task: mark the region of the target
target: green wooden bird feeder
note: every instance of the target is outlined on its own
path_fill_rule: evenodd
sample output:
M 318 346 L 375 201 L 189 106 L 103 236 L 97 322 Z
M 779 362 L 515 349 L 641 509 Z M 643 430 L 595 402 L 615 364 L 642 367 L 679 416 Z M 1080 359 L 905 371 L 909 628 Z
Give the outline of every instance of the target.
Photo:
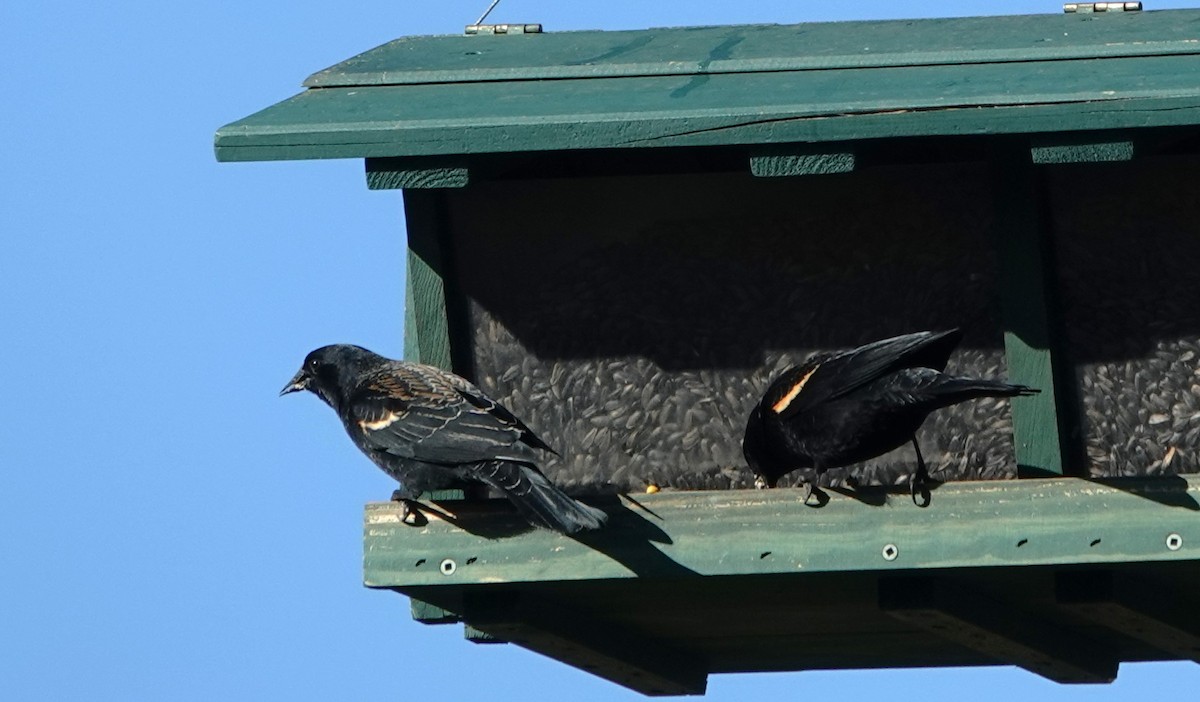
M 408 594 L 417 620 L 463 623 L 472 642 L 513 642 L 648 694 L 703 694 L 709 672 L 1014 664 L 1063 683 L 1111 682 L 1120 662 L 1200 658 L 1200 476 L 1200 377 L 1200 10 L 583 32 L 516 31 L 399 39 L 309 77 L 305 92 L 217 131 L 219 161 L 362 157 L 369 188 L 403 190 L 409 247 L 405 354 L 472 378 L 521 417 L 562 454 L 543 466 L 554 481 L 609 511 L 611 527 L 579 538 L 523 529 L 505 501 L 430 495 L 427 525 L 409 526 L 392 503 L 366 506 L 364 567 L 367 586 Z M 932 415 L 918 435 L 938 485 L 924 509 L 904 494 L 914 456 L 899 450 L 856 468 L 857 486 L 831 472 L 821 506 L 804 506 L 794 488 L 754 491 L 739 447 L 745 418 L 773 375 L 815 351 L 847 347 L 894 334 L 953 327 L 966 333 L 950 369 L 1042 388 L 1036 397 L 971 402 Z

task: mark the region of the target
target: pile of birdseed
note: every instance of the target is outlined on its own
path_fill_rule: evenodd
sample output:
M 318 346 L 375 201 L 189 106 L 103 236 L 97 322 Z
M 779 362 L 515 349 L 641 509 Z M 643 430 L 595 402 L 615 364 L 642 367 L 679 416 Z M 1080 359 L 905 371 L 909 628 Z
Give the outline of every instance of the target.
M 718 489 L 753 486 L 740 449 L 746 416 L 776 374 L 818 351 L 839 349 L 910 331 L 962 327 L 967 334 L 948 371 L 995 380 L 1005 378 L 998 310 L 995 255 L 986 225 L 991 209 L 984 170 L 970 166 L 873 169 L 846 177 L 770 180 L 735 174 L 481 184 L 453 195 L 468 200 L 451 207 L 459 290 L 468 299 L 475 381 L 524 420 L 562 455 L 542 466 L 550 479 L 574 492 L 640 491 L 651 483 L 665 488 Z M 934 479 L 1012 478 L 1015 474 L 1008 401 L 986 398 L 936 412 L 918 435 Z M 858 466 L 860 484 L 903 484 L 916 466 L 910 447 Z M 529 209 L 536 217 L 496 217 L 518 187 L 543 199 Z M 839 483 L 843 473 L 832 470 L 825 482 Z

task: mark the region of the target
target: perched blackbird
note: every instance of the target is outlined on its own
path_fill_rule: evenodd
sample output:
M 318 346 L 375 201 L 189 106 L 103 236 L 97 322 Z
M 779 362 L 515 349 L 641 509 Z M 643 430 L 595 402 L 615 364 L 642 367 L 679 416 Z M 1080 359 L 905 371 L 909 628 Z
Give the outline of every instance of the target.
M 942 373 L 950 355 L 962 338 L 960 329 L 941 332 L 920 332 L 881 340 L 850 350 L 813 356 L 801 365 L 789 369 L 776 378 L 748 418 L 742 450 L 759 487 L 773 487 L 782 476 L 796 469 L 811 468 L 813 477 L 805 483 L 804 502 L 809 502 L 815 480 L 826 470 L 862 462 L 888 452 L 911 440 L 917 454 L 918 468 L 910 483 L 913 500 L 925 493 L 928 473 L 914 433 L 932 411 L 975 398 L 1023 396 L 1040 392 L 1033 388 L 994 381 L 955 377 Z
M 315 393 L 336 411 L 355 445 L 400 485 L 391 498 L 404 503 L 406 516 L 420 493 L 470 482 L 481 483 L 501 491 L 532 524 L 568 534 L 601 527 L 607 519 L 602 511 L 579 503 L 554 486 L 537 468 L 537 450 L 554 452 L 513 414 L 461 377 L 428 365 L 387 359 L 358 346 L 334 345 L 313 350 L 280 395 L 305 389 Z

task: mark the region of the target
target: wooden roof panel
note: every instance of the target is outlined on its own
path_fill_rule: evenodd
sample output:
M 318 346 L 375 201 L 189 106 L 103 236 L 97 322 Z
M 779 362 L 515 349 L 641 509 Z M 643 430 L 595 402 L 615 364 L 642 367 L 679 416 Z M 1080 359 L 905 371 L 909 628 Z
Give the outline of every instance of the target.
M 950 18 L 937 19 L 670 28 L 624 31 L 575 31 L 522 35 L 423 36 L 400 38 L 308 77 L 305 87 L 335 87 L 481 81 L 729 73 L 1046 60 L 1197 53 L 1200 49 L 1200 13 L 1189 11 Z
M 738 74 L 638 76 L 621 78 L 461 83 L 313 89 L 221 129 L 217 135 L 217 153 L 220 160 L 247 160 L 445 155 L 557 150 L 835 141 L 890 137 L 1080 131 L 1196 124 L 1200 99 L 1200 56 L 1167 55 L 1115 59 L 947 65 Z

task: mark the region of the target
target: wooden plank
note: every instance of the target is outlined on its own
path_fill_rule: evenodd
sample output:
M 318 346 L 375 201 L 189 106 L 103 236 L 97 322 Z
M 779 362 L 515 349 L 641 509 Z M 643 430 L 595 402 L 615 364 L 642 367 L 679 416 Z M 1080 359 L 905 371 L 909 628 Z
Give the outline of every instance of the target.
M 877 21 L 670 28 L 624 31 L 554 31 L 520 38 L 473 36 L 402 37 L 317 73 L 304 82 L 306 87 L 368 86 L 441 82 L 560 79 L 569 78 L 804 70 L 1016 61 L 1072 60 L 1082 58 L 1198 53 L 1199 30 L 1194 11 L 1168 11 L 1129 16 L 1100 16 L 1090 19 L 1060 14 Z
M 440 235 L 442 228 L 439 195 L 425 191 L 415 190 L 405 192 L 404 200 L 408 246 L 408 265 L 406 285 L 405 326 L 405 358 L 447 369 L 453 369 L 447 305 L 447 285 L 448 271 Z
M 463 612 L 472 594 L 513 592 L 534 602 L 552 602 L 556 619 L 573 620 L 572 612 L 583 611 L 588 619 L 612 625 L 625 636 L 635 636 L 701 660 L 709 673 L 833 669 L 867 669 L 998 665 L 1015 663 L 996 657 L 1009 654 L 999 647 L 967 647 L 924 626 L 891 616 L 879 608 L 880 580 L 913 572 L 852 571 L 815 573 L 799 569 L 791 573 L 720 577 L 611 579 L 422 587 L 400 589 Z M 1055 568 L 1004 566 L 932 571 L 972 596 L 969 600 L 978 608 L 994 601 L 1018 624 L 1033 619 L 1072 640 L 1082 638 L 1123 661 L 1173 660 L 1178 658 L 1062 607 L 1054 599 Z M 1200 561 L 1122 563 L 1110 567 L 1115 572 L 1153 578 L 1155 583 L 1173 583 L 1186 593 L 1200 588 Z M 1014 638 L 1018 643 L 1032 634 L 1020 631 L 997 638 Z M 1142 595 L 1155 597 L 1170 590 L 1155 589 Z M 989 623 L 981 636 L 997 637 Z M 479 629 L 466 628 L 466 634 L 474 641 Z M 1106 541 L 1090 547 L 1101 550 L 1109 546 Z M 1033 645 L 1044 646 L 1039 635 Z
M 465 601 L 465 616 L 471 626 L 501 639 L 555 659 L 650 696 L 705 694 L 707 673 L 702 661 L 684 652 L 640 634 L 625 631 L 609 622 L 595 620 L 585 612 L 556 602 L 546 596 L 533 596 L 510 591 L 489 591 L 470 594 Z
M 817 147 L 785 146 L 751 153 L 750 168 L 752 175 L 759 177 L 785 177 L 807 175 L 823 175 L 847 173 L 854 171 L 856 166 L 856 154 L 848 148 L 832 150 Z
M 421 623 L 429 625 L 450 624 L 460 621 L 458 614 L 429 603 L 416 599 L 410 599 L 410 608 L 412 619 Z
M 1048 62 L 1031 69 L 1028 64 L 992 64 L 691 76 L 646 76 L 625 78 L 426 85 L 313 89 L 217 131 L 217 159 L 387 157 L 611 148 L 773 144 L 919 136 L 1056 132 L 1190 125 L 1200 122 L 1200 62 L 1186 55 Z
M 1105 139 L 1097 136 L 1067 138 L 1063 136 L 1035 138 L 1031 148 L 1032 162 L 1039 165 L 1056 165 L 1082 163 L 1119 162 L 1133 160 L 1135 153 L 1135 143 L 1130 140 Z
M 1069 419 L 1061 396 L 1063 383 L 1057 376 L 1062 365 L 1057 339 L 1061 337 L 1061 322 L 1052 316 L 1055 274 L 1051 259 L 1048 224 L 1044 216 L 1044 197 L 1027 149 L 1014 147 L 999 152 L 992 162 L 996 238 L 1001 267 L 1000 293 L 1009 381 L 1040 389 L 1040 394 L 1011 399 L 1017 473 L 1022 477 L 1065 474 L 1070 453 L 1064 443 Z
M 408 248 L 406 291 L 404 348 L 405 358 L 448 369 L 453 369 L 448 317 L 446 276 L 448 269 L 440 239 L 443 227 L 440 196 L 427 191 L 415 190 L 406 192 L 404 197 Z M 410 601 L 414 620 L 429 624 L 447 624 L 459 621 L 457 614 L 414 598 Z M 421 497 L 429 500 L 460 499 L 464 496 L 461 490 L 435 492 Z
M 367 586 L 385 588 L 615 579 L 687 579 L 704 576 L 865 571 L 887 573 L 896 570 L 1200 560 L 1200 475 L 1099 482 L 1072 478 L 947 483 L 934 490 L 929 508 L 915 508 L 905 492 L 869 502 L 833 492 L 823 508 L 804 506 L 798 489 L 671 492 L 637 496 L 637 505 L 625 498 L 596 503 L 610 514 L 610 525 L 600 532 L 569 538 L 549 531 L 528 529 L 504 500 L 441 502 L 422 528 L 401 524 L 398 505 L 376 502 L 366 506 L 364 573 Z M 1166 533 L 1181 534 L 1183 546 L 1173 551 L 1163 541 Z M 447 560 L 455 562 L 449 573 L 438 565 Z
M 1109 683 L 1117 677 L 1118 661 L 1112 653 L 1077 634 L 1041 621 L 1018 609 L 944 578 L 926 577 L 902 577 L 881 579 L 879 586 L 880 608 L 889 615 L 1003 662 L 1014 664 L 1059 683 Z
M 372 190 L 458 188 L 465 187 L 469 181 L 469 170 L 461 160 L 448 162 L 444 159 L 381 159 L 367 158 L 365 164 L 368 188 Z
M 1056 580 L 1056 599 L 1059 604 L 1099 624 L 1184 659 L 1200 663 L 1200 600 L 1195 593 L 1181 591 L 1170 583 L 1155 581 L 1127 573 L 1086 570 L 1058 573 Z
M 461 621 L 461 617 L 455 612 L 416 598 L 410 598 L 410 612 L 413 620 L 426 625 L 434 625 L 453 624 Z M 464 490 L 441 490 L 423 494 L 422 499 L 430 501 L 455 500 L 465 499 Z
M 493 635 L 476 628 L 468 623 L 464 623 L 463 630 L 465 639 L 473 643 L 480 644 L 504 644 L 508 642 Z
M 412 596 L 410 600 L 410 611 L 412 619 L 425 625 L 437 625 L 452 624 L 460 622 L 461 618 L 458 613 Z M 422 495 L 422 499 L 431 501 L 452 500 L 460 500 L 465 498 L 464 490 L 442 490 Z

